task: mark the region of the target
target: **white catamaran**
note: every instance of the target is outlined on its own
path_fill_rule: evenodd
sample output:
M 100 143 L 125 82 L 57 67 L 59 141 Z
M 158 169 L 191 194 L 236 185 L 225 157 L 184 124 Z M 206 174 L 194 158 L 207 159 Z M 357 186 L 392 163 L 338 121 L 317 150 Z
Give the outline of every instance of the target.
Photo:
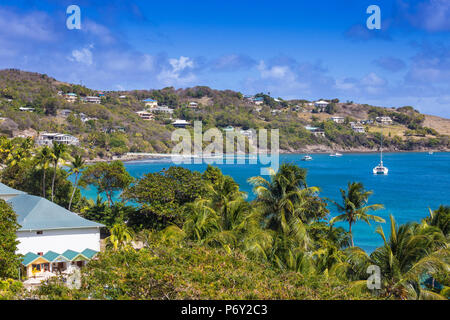
M 387 175 L 389 170 L 388 169 L 388 168 L 383 166 L 382 154 L 382 150 L 383 144 L 382 146 L 383 139 L 383 135 L 381 138 L 380 159 L 380 163 L 374 168 L 373 169 L 373 174 L 380 174 Z

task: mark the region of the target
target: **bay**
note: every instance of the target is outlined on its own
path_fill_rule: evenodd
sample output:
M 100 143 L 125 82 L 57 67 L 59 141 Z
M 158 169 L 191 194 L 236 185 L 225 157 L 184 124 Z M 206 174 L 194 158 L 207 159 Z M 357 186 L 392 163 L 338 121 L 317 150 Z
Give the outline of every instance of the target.
M 381 224 L 386 234 L 389 234 L 389 215 L 393 214 L 398 224 L 416 221 L 416 223 L 429 214 L 428 208 L 437 209 L 440 204 L 450 205 L 450 152 L 438 152 L 431 155 L 420 152 L 410 153 L 387 153 L 383 155 L 384 165 L 389 168 L 389 174 L 385 176 L 372 174 L 372 169 L 379 163 L 379 155 L 374 153 L 353 153 L 345 154 L 341 157 L 331 157 L 327 154 L 311 154 L 313 161 L 301 161 L 303 154 L 280 154 L 280 163 L 294 163 L 308 170 L 307 181 L 309 186 L 316 186 L 321 188 L 320 195 L 340 202 L 340 188 L 346 189 L 347 183 L 353 181 L 362 182 L 366 189 L 374 191 L 368 204 L 381 203 L 386 208 L 375 212 L 387 221 Z M 249 177 L 260 175 L 260 169 L 267 165 L 255 164 L 249 164 L 247 160 L 245 164 L 220 164 L 215 166 L 220 168 L 224 174 L 232 176 L 239 185 L 243 191 L 247 192 L 249 201 L 255 198 L 252 188 L 247 181 Z M 368 252 L 372 252 L 377 247 L 383 244 L 381 237 L 374 232 L 378 223 L 373 223 L 369 226 L 363 222 L 358 222 L 353 228 L 355 244 Z M 156 172 L 174 165 L 169 160 L 146 160 L 125 162 L 125 167 L 133 177 L 139 178 L 147 173 Z M 181 164 L 182 167 L 202 172 L 206 169 L 207 164 Z M 97 194 L 95 189 L 82 189 L 82 195 L 95 200 Z M 338 214 L 335 206 L 330 203 L 329 207 L 331 216 Z M 349 226 L 344 223 L 340 223 L 346 230 Z

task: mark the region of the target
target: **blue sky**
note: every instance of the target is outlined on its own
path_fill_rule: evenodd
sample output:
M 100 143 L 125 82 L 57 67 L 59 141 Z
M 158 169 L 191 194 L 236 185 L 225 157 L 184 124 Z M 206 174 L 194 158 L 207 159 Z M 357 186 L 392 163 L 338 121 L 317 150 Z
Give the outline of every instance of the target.
M 450 118 L 450 0 L 393 0 L 279 1 L 234 0 L 224 1 L 134 1 L 40 0 L 36 1 L 4 0 L 0 6 L 0 68 L 14 68 L 45 73 L 60 80 L 83 84 L 92 88 L 106 90 L 163 88 L 167 86 L 182 87 L 205 85 L 218 89 L 232 89 L 248 94 L 269 91 L 275 97 L 308 99 L 335 98 L 388 107 L 411 105 L 423 112 Z M 81 30 L 66 29 L 66 8 L 73 3 L 81 8 Z M 381 30 L 368 30 L 366 8 L 373 3 L 381 8 Z

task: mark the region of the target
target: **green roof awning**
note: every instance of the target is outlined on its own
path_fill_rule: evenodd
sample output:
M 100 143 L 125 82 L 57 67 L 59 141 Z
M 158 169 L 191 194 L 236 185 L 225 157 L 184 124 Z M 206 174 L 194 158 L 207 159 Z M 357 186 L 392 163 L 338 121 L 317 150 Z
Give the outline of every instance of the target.
M 71 250 L 66 250 L 62 255 L 70 261 L 91 260 L 89 258 L 85 256 L 81 253 Z
M 52 251 L 48 251 L 47 253 L 43 255 L 44 258 L 51 262 L 68 262 L 69 260 L 65 257 L 62 255 Z
M 82 255 L 90 259 L 92 259 L 98 252 L 94 250 L 88 248 L 81 252 Z
M 39 258 L 41 258 L 49 262 L 44 256 L 41 256 L 31 252 L 26 253 L 22 259 L 22 264 L 26 266 L 30 265 L 31 264 Z
M 67 250 L 62 254 L 57 253 L 53 251 L 49 251 L 42 256 L 31 252 L 29 252 L 22 257 L 22 264 L 26 266 L 30 265 L 39 258 L 41 258 L 47 262 L 51 263 L 56 262 L 84 261 L 91 260 L 98 252 L 91 249 L 87 248 L 80 253 L 72 250 Z

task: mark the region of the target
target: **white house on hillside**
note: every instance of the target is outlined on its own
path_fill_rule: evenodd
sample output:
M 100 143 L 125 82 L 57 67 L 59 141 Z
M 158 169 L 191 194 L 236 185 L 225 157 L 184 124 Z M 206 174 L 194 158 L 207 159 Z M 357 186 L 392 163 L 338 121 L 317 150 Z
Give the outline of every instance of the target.
M 178 119 L 173 122 L 172 123 L 173 126 L 179 128 L 185 128 L 187 126 L 191 124 L 188 121 L 184 120 L 183 120 Z
M 173 114 L 174 110 L 170 108 L 167 106 L 156 106 L 158 107 L 151 108 L 149 111 L 151 112 L 162 113 Z
M 158 105 L 158 102 L 156 100 L 150 99 L 145 99 L 141 101 L 145 103 L 143 104 L 146 106 L 152 107 L 150 108 L 155 107 L 159 106 Z
M 393 120 L 388 116 L 383 116 L 381 117 L 376 117 L 376 121 L 381 124 L 387 125 L 391 125 L 393 122 Z
M 63 95 L 64 98 L 67 102 L 72 103 L 76 102 L 77 98 L 77 94 L 73 93 L 67 93 Z
M 365 127 L 359 124 L 352 124 L 351 127 L 354 132 L 361 133 L 365 133 Z
M 96 96 L 87 96 L 81 99 L 84 103 L 88 103 L 99 104 L 101 103 L 101 98 Z
M 145 110 L 141 110 L 143 111 L 137 111 L 136 113 L 141 119 L 146 120 L 151 120 L 155 117 L 154 116 L 152 113 Z
M 35 108 L 31 107 L 20 107 L 19 109 L 20 111 L 33 112 L 35 111 Z
M 345 118 L 340 116 L 333 116 L 335 117 L 331 117 L 331 120 L 335 122 L 336 123 L 340 124 L 345 122 Z
M 60 143 L 68 145 L 79 145 L 79 139 L 73 136 L 68 134 L 56 133 L 47 133 L 45 132 L 40 134 L 36 140 L 36 144 L 41 146 L 44 145 L 50 146 L 54 143 L 52 142 L 59 143 Z
M 320 101 L 316 101 L 314 104 L 314 105 L 318 110 L 320 112 L 324 112 L 329 103 L 327 101 L 321 100 Z

